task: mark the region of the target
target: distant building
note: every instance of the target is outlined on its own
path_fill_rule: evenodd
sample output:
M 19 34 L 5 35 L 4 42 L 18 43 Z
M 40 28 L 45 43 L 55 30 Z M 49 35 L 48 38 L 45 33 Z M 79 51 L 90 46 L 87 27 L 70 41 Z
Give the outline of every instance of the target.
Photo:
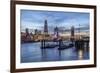
M 33 30 L 35 31 L 35 36 L 38 32 L 38 30 L 37 29 Z
M 73 25 L 71 28 L 71 35 L 70 39 L 73 43 L 74 39 L 75 31 L 73 30 L 75 30 Z
M 31 33 L 29 33 L 29 29 L 27 28 L 26 27 L 25 32 L 21 32 L 21 42 L 31 42 L 33 39 L 33 34 Z
M 40 35 L 41 33 L 41 31 L 37 29 L 35 29 L 35 35 Z
M 26 36 L 29 35 L 29 29 L 27 28 L 25 29 L 26 35 Z
M 71 37 L 74 37 L 75 33 L 74 35 L 74 29 L 75 31 L 74 26 L 72 26 L 71 29 Z
M 55 27 L 54 30 L 54 34 L 57 39 L 59 36 L 59 31 L 58 27 Z
M 48 34 L 48 24 L 46 19 L 44 22 L 44 33 L 47 34 Z

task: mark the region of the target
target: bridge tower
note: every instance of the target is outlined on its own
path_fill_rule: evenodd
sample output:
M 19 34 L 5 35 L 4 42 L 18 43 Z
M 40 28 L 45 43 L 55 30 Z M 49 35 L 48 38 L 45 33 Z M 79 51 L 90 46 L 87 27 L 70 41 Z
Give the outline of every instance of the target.
M 71 28 L 71 37 L 70 39 L 73 43 L 74 40 L 75 30 L 73 25 Z
M 54 30 L 54 34 L 56 37 L 57 39 L 59 36 L 59 31 L 58 27 L 55 27 Z

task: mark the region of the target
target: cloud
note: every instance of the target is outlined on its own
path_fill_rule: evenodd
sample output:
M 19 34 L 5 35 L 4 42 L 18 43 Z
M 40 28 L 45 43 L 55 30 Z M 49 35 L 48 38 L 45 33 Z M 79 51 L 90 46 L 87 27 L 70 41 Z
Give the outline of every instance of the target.
M 78 27 L 80 23 L 81 26 L 88 26 L 89 25 L 89 21 L 90 17 L 89 19 L 89 13 L 84 13 L 80 12 L 82 13 L 76 12 L 65 12 L 51 11 L 46 11 L 32 10 L 21 10 L 21 22 L 22 28 L 26 28 L 29 27 L 27 28 L 39 29 L 43 30 L 45 18 L 46 20 L 47 18 L 48 24 L 49 29 L 52 29 L 52 31 L 54 27 L 59 26 L 57 27 L 70 28 L 72 26 Z

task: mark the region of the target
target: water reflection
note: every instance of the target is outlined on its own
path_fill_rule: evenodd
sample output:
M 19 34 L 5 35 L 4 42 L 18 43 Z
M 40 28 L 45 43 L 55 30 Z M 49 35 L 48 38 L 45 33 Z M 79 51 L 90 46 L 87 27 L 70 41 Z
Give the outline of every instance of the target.
M 78 56 L 79 60 L 82 60 L 83 58 L 83 51 L 81 50 L 78 51 Z
M 53 48 L 41 49 L 40 46 L 41 43 L 37 42 L 39 43 L 25 43 L 21 45 L 21 61 L 22 63 L 31 62 L 36 62 L 51 61 L 61 61 L 76 60 L 82 60 L 89 59 L 89 52 L 86 46 L 83 50 L 83 47 L 82 49 L 78 49 L 74 47 L 62 50 L 58 50 L 58 47 Z

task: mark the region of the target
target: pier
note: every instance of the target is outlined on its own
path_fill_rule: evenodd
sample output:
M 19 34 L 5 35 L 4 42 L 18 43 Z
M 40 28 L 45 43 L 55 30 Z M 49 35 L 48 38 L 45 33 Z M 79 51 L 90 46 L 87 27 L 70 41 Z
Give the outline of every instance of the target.
M 72 40 L 72 38 L 70 42 L 72 43 L 67 44 L 69 43 L 64 43 L 64 41 L 68 41 L 69 40 L 64 40 L 58 39 L 60 40 L 42 40 L 41 43 L 41 48 L 44 49 L 49 48 L 53 48 L 58 47 L 58 50 L 62 50 L 67 49 L 72 47 L 76 47 L 77 49 L 81 49 L 85 47 L 88 48 L 89 48 L 89 39 L 76 39 Z M 51 42 L 51 44 L 49 43 L 47 42 Z

